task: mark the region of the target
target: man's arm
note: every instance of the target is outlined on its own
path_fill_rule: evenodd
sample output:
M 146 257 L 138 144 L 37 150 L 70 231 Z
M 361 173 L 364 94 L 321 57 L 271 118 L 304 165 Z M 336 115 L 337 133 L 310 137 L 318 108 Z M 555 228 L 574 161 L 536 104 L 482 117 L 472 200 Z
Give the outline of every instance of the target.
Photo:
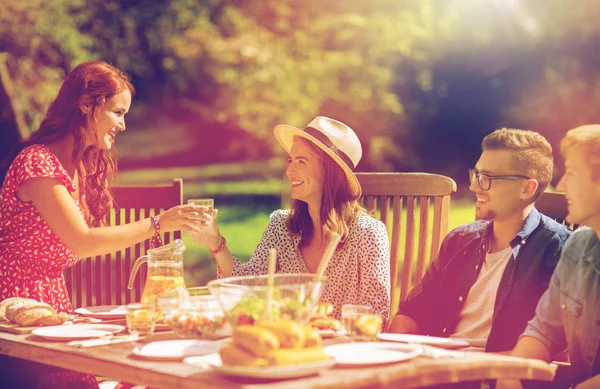
M 596 375 L 591 378 L 580 383 L 580 384 L 576 385 L 575 389 L 592 389 L 599 388 L 600 386 L 600 375 Z
M 394 333 L 398 333 L 419 334 L 420 332 L 420 327 L 418 323 L 412 318 L 408 316 L 400 314 L 397 314 L 393 319 L 389 327 L 388 332 Z
M 398 312 L 389 326 L 388 332 L 395 333 L 401 333 L 420 334 L 427 330 L 431 323 L 434 319 L 432 315 L 435 310 L 435 302 L 440 293 L 439 288 L 443 266 L 442 259 L 447 258 L 448 253 L 452 251 L 452 244 L 455 230 L 452 230 L 446 237 L 442 243 L 438 255 L 432 262 L 424 277 L 420 280 L 418 285 L 413 288 L 405 301 L 400 302 Z
M 512 356 L 542 360 L 546 362 L 550 362 L 552 360 L 552 356 L 550 351 L 546 345 L 537 339 L 529 336 L 522 336 L 519 340 L 511 353 Z
M 550 362 L 552 357 L 550 351 L 542 342 L 532 337 L 526 336 L 522 336 L 511 353 L 512 356 L 542 360 L 546 362 Z M 496 389 L 522 389 L 523 387 L 520 380 L 497 380 Z

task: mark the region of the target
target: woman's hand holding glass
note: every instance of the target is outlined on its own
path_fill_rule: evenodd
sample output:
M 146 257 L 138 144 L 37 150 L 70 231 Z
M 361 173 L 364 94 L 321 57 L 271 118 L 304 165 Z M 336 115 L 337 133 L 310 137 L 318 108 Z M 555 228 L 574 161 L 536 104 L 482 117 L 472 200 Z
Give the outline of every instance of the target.
M 210 216 L 207 213 L 207 216 L 211 218 L 210 222 L 197 224 L 193 229 L 188 231 L 190 236 L 197 244 L 208 247 L 209 249 L 214 250 L 221 244 L 221 235 L 218 227 L 216 221 L 218 212 L 215 208 Z
M 192 204 L 186 204 L 173 207 L 166 211 L 165 211 L 158 215 L 159 224 L 162 232 L 168 232 L 180 230 L 184 230 L 190 232 L 195 231 L 200 226 L 206 224 L 210 225 L 213 221 L 213 216 L 207 213 L 208 208 L 203 206 L 199 206 Z

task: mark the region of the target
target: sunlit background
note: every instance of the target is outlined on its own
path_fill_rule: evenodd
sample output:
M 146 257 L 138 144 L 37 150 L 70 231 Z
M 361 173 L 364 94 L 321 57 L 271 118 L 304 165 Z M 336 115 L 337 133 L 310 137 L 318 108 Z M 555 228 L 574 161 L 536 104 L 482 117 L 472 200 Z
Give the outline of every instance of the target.
M 450 228 L 474 219 L 467 186 L 467 169 L 477 161 L 482 137 L 498 127 L 530 128 L 545 135 L 555 148 L 565 132 L 574 126 L 600 121 L 600 23 L 600 2 L 593 0 L 261 0 L 122 0 L 1 0 L 0 5 L 0 151 L 4 156 L 16 140 L 36 129 L 66 73 L 81 61 L 100 58 L 129 72 L 138 91 L 127 119 L 127 131 L 117 138 L 120 161 L 119 184 L 168 184 L 173 177 L 183 177 L 186 197 L 214 196 L 221 228 L 234 254 L 244 260 L 250 257 L 268 221 L 268 214 L 279 207 L 288 183 L 282 182 L 285 157 L 271 134 L 275 124 L 284 123 L 302 127 L 319 113 L 345 122 L 358 132 L 365 154 L 358 171 L 421 171 L 448 175 L 456 180 L 460 190 L 453 200 Z M 186 240 L 189 249 L 186 261 L 187 275 L 197 285 L 214 277 L 214 265 L 207 253 Z M 557 177 L 562 163 L 557 158 Z

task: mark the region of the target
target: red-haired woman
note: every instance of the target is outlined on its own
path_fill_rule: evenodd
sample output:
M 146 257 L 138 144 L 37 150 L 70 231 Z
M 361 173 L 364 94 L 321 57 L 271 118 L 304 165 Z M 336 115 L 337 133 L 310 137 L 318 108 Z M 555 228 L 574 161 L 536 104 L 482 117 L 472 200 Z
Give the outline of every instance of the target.
M 190 235 L 198 243 L 209 247 L 216 259 L 219 270 L 218 277 L 267 274 L 269 248 L 277 248 L 277 273 L 299 273 L 316 272 L 332 232 L 341 234 L 341 242 L 325 272 L 328 280 L 321 297 L 321 301 L 333 303 L 333 316 L 340 319 L 342 304 L 371 305 L 376 313 L 382 316 L 386 328 L 390 306 L 390 289 L 389 244 L 387 230 L 383 223 L 367 215 L 357 201 L 361 194 L 361 187 L 353 171 L 362 156 L 361 144 L 353 130 L 343 123 L 329 118 L 318 116 L 303 130 L 283 124 L 275 128 L 275 137 L 289 154 L 286 174 L 292 185 L 292 209 L 275 211 L 259 245 L 249 261 L 243 264 L 233 257 L 214 222 L 207 227 L 201 227 Z
M 22 145 L 22 149 L 10 165 L 0 191 L 0 301 L 10 297 L 27 297 L 48 303 L 60 312 L 71 312 L 72 308 L 63 276 L 63 269 L 73 265 L 82 258 L 117 251 L 157 235 L 158 231 L 164 232 L 192 228 L 198 217 L 199 208 L 188 205 L 175 207 L 151 218 L 120 226 L 106 227 L 110 210 L 113 204 L 110 188 L 116 169 L 116 162 L 113 156 L 116 135 L 125 130 L 125 115 L 129 109 L 134 89 L 127 76 L 118 69 L 104 62 L 86 62 L 75 67 L 65 80 L 39 128 Z M 52 387 L 46 381 L 42 387 Z

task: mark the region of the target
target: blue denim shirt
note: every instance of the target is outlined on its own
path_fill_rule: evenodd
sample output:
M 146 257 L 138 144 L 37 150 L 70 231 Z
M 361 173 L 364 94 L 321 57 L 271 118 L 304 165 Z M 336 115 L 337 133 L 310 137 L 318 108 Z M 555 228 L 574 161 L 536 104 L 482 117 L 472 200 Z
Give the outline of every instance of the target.
M 534 315 L 537 304 L 548 285 L 564 244 L 571 232 L 568 228 L 543 215 L 533 208 L 525 221 L 521 230 L 510 243 L 513 255 L 505 269 L 498 287 L 491 328 L 486 347 L 486 351 L 504 351 L 512 349 L 529 321 Z M 493 230 L 493 223 L 489 221 L 478 221 L 453 229 L 445 238 L 438 255 L 419 284 L 410 292 L 406 300 L 400 303 L 398 314 L 407 315 L 419 323 L 423 334 L 446 337 L 454 333 L 460 312 L 471 288 L 476 281 L 486 255 Z
M 536 315 L 529 323 L 522 336 L 532 337 L 544 343 L 552 354 L 568 348 L 575 382 L 583 381 L 593 375 L 592 369 L 600 341 L 600 242 L 596 233 L 591 228 L 583 227 L 576 231 L 566 243 L 548 289 L 542 297 L 536 309 Z

